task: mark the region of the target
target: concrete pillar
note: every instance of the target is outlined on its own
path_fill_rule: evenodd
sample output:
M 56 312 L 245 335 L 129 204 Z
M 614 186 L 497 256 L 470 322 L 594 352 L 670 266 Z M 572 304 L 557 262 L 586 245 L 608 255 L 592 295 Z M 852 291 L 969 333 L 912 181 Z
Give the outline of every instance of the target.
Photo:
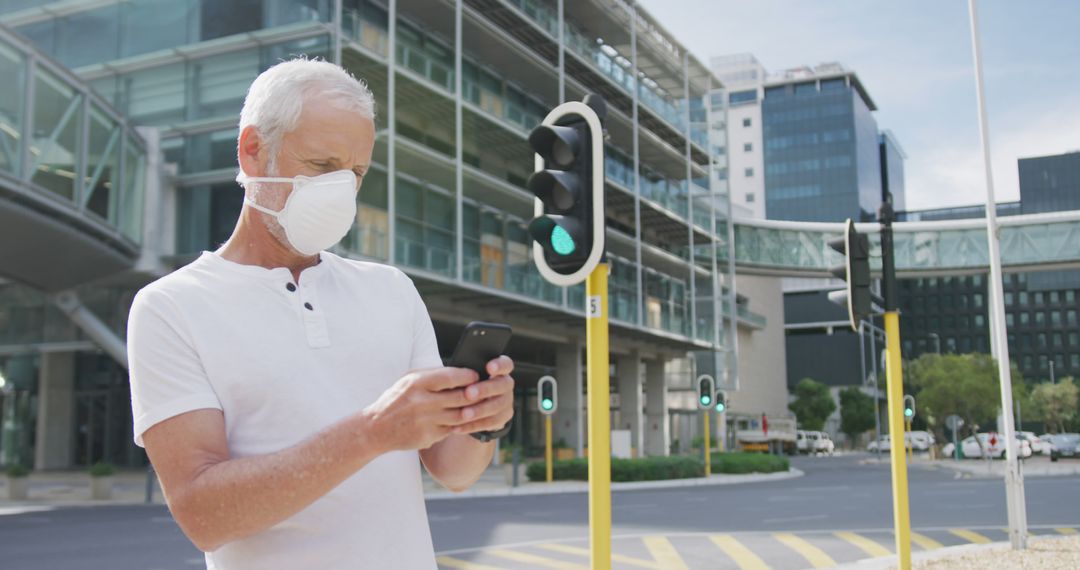
M 644 372 L 643 362 L 636 351 L 627 356 L 620 356 L 615 359 L 616 364 L 617 386 L 619 397 L 619 423 L 612 429 L 625 429 L 631 431 L 631 444 L 636 450 L 638 457 L 645 455 L 643 426 L 644 422 L 643 407 L 643 388 L 642 384 Z
M 558 385 L 558 408 L 553 418 L 553 436 L 554 440 L 563 439 L 579 458 L 584 456 L 584 371 L 582 361 L 582 347 L 578 342 L 558 346 L 556 353 L 556 371 L 555 375 Z
M 670 451 L 670 442 L 667 389 L 665 383 L 665 360 L 651 360 L 645 362 L 645 368 L 646 384 L 645 388 L 646 400 L 645 412 L 647 428 L 644 435 L 645 443 L 645 454 L 651 456 L 668 456 Z
M 34 463 L 34 468 L 38 470 L 49 469 L 65 469 L 70 467 L 73 448 L 74 397 L 73 393 L 75 377 L 75 353 L 71 352 L 44 353 L 41 357 L 38 388 L 38 414 L 37 418 Z

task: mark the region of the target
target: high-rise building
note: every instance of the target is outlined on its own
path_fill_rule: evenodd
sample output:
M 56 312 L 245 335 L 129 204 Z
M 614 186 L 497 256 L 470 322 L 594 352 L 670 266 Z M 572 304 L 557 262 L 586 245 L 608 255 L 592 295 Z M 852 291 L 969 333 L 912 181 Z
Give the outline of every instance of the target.
M 1004 302 L 1010 359 L 1024 377 L 1038 381 L 1069 375 L 1080 375 L 1080 333 L 1076 300 L 1080 290 L 1080 272 L 1073 270 L 1010 273 L 1004 274 Z M 915 358 L 927 352 L 957 353 L 980 352 L 989 353 L 988 288 L 986 274 L 906 279 L 900 281 L 901 328 L 905 358 Z M 1080 209 L 1080 153 L 1019 159 L 1020 202 L 997 203 L 998 216 L 1040 213 Z M 984 217 L 985 206 L 969 206 L 905 212 L 900 217 L 905 221 L 921 221 L 978 218 Z
M 445 356 L 468 320 L 508 321 L 516 331 L 508 352 L 516 361 L 518 417 L 512 438 L 534 446 L 543 439 L 534 399 L 536 378 L 553 373 L 561 388 L 554 436 L 581 452 L 584 430 L 584 289 L 552 287 L 534 269 L 525 225 L 533 212 L 533 198 L 523 186 L 534 166 L 526 135 L 557 103 L 597 92 L 608 100 L 606 175 L 614 406 L 612 428 L 628 430 L 638 454 L 663 455 L 699 434 L 691 384 L 700 361 L 725 384 L 736 385 L 732 360 L 736 335 L 765 328 L 765 319 L 747 307 L 747 296 L 732 296 L 732 268 L 720 263 L 729 225 L 726 189 L 711 184 L 710 171 L 723 167 L 725 157 L 711 152 L 709 96 L 722 84 L 649 14 L 629 2 L 567 1 L 562 23 L 551 1 L 323 0 L 125 0 L 12 1 L 0 4 L 0 203 L 29 222 L 0 246 L 21 263 L 0 268 L 7 280 L 0 282 L 0 373 L 5 377 L 0 462 L 20 461 L 41 468 L 63 468 L 101 460 L 137 466 L 145 459 L 131 443 L 131 415 L 122 341 L 131 297 L 141 286 L 226 241 L 241 208 L 242 192 L 235 182 L 238 115 L 249 83 L 274 62 L 300 55 L 335 61 L 368 83 L 376 98 L 378 131 L 372 166 L 360 191 L 356 226 L 334 251 L 344 256 L 395 264 L 412 276 L 429 308 Z M 769 385 L 753 398 L 734 397 L 730 417 L 788 416 L 781 372 L 743 374 L 740 389 Z M 59 243 L 65 244 L 65 265 L 33 263 L 35 259 L 57 259 Z M 49 294 L 62 289 L 77 292 L 60 304 Z

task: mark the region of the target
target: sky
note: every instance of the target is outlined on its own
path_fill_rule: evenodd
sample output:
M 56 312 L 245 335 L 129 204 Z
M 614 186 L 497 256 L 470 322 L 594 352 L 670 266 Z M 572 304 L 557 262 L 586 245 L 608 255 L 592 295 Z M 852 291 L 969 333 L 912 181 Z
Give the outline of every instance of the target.
M 907 209 L 916 209 L 986 203 L 986 186 L 979 132 L 968 3 L 962 0 L 638 0 L 674 37 L 708 66 L 710 56 L 744 52 L 753 53 L 769 72 L 825 62 L 838 62 L 857 74 L 877 106 L 876 118 L 879 128 L 893 131 L 908 156 L 905 166 Z M 978 10 L 995 194 L 998 202 L 1020 199 L 1016 159 L 1080 150 L 1080 0 L 979 0 Z

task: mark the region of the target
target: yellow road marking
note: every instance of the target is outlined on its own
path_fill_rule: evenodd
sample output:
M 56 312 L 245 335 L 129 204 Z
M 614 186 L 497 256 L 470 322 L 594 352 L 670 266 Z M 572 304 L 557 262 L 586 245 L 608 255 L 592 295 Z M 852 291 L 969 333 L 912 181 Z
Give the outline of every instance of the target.
M 436 558 L 437 563 L 442 566 L 464 570 L 502 570 L 501 568 L 475 563 L 447 556 L 441 556 Z
M 551 543 L 547 544 L 535 545 L 539 548 L 565 553 L 578 555 L 586 557 L 591 557 L 591 553 L 590 549 L 560 544 Z M 647 568 L 655 570 L 664 570 L 662 566 L 654 562 L 612 553 L 612 560 L 618 562 L 633 566 Z
M 643 539 L 645 545 L 655 560 L 666 570 L 690 570 L 669 540 L 662 536 L 650 536 Z
M 1054 530 L 1060 534 L 1067 535 L 1073 535 L 1078 534 L 1077 529 L 1073 528 L 1063 527 L 1059 527 L 1054 529 Z
M 872 557 L 877 557 L 888 556 L 892 554 L 889 550 L 876 542 L 863 536 L 853 532 L 840 531 L 833 534 L 838 537 L 854 545 Z
M 760 558 L 735 538 L 732 535 L 714 535 L 710 537 L 711 541 L 715 543 L 725 554 L 735 561 L 741 570 L 769 570 L 769 566 Z
M 984 544 L 992 542 L 988 537 L 970 530 L 962 529 L 950 529 L 949 532 L 972 543 L 980 544 Z
M 925 550 L 931 550 L 943 548 L 943 544 L 925 535 L 915 532 L 911 532 L 911 540 L 917 544 Z
M 819 548 L 811 544 L 805 540 L 790 533 L 774 533 L 772 536 L 802 556 L 815 568 L 826 568 L 838 565 L 832 558 Z
M 539 566 L 564 570 L 589 570 L 586 566 L 527 553 L 503 549 L 493 549 L 483 551 L 484 553 L 518 562 L 522 562 Z

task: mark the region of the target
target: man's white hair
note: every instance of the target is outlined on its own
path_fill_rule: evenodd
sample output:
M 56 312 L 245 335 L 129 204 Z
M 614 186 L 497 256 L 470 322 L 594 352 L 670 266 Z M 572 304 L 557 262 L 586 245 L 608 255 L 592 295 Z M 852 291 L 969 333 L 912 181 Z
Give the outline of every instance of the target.
M 297 127 L 304 103 L 315 99 L 319 105 L 328 104 L 343 110 L 353 111 L 365 117 L 374 119 L 375 105 L 373 95 L 364 82 L 354 77 L 339 66 L 323 60 L 311 60 L 302 57 L 278 63 L 263 72 L 251 83 L 240 115 L 239 126 L 240 134 L 248 125 L 255 126 L 267 150 L 272 171 L 284 135 Z M 238 182 L 243 183 L 245 175 L 241 171 L 236 178 Z

